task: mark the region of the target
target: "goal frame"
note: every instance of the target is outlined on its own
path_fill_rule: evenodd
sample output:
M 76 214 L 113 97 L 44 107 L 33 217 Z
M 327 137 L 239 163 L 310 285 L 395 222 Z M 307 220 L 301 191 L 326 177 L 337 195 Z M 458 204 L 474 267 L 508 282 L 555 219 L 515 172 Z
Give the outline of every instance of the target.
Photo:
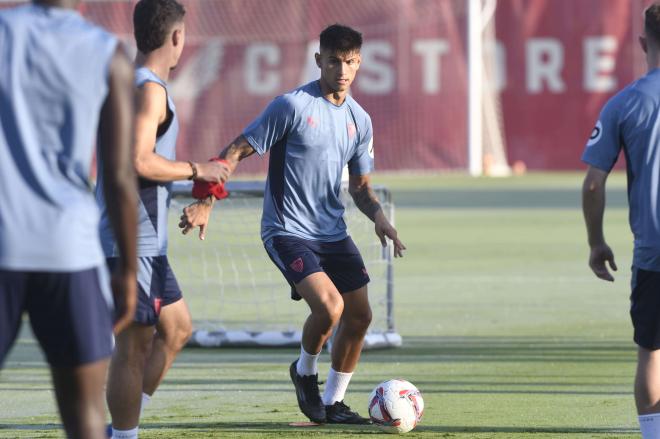
M 187 345 L 198 347 L 292 347 L 299 346 L 302 339 L 302 331 L 261 331 L 248 328 L 242 330 L 218 328 L 213 330 L 195 328 Z M 386 265 L 385 296 L 385 308 L 386 312 L 384 328 L 370 329 L 365 338 L 363 349 L 369 349 L 398 347 L 402 345 L 402 336 L 395 330 L 394 311 L 394 287 L 393 250 L 392 245 L 382 249 L 382 258 Z M 226 187 L 229 193 L 229 197 L 263 198 L 265 190 L 265 181 L 235 181 L 227 182 Z M 391 193 L 385 186 L 375 185 L 374 190 L 378 192 L 385 209 L 386 215 L 394 225 L 395 210 Z M 172 198 L 180 204 L 191 198 L 192 182 L 175 182 L 172 188 Z M 288 288 L 286 281 L 282 276 L 282 288 Z M 348 186 L 342 183 L 342 190 L 345 194 Z M 327 344 L 327 348 L 331 349 L 332 339 Z M 374 240 L 378 239 L 374 233 Z M 267 259 L 265 250 L 263 254 Z

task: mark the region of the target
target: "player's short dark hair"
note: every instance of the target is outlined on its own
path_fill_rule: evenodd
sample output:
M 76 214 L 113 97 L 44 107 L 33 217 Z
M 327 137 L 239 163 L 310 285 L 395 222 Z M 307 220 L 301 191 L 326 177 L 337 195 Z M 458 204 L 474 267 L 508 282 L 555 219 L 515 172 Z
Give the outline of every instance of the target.
M 359 32 L 347 26 L 338 24 L 334 24 L 329 26 L 320 33 L 320 48 L 323 50 L 328 50 L 334 53 L 348 53 L 360 50 L 362 45 L 362 34 Z
M 644 27 L 647 38 L 651 38 L 655 43 L 660 44 L 660 3 L 654 2 L 645 10 L 644 15 Z
M 183 20 L 185 13 L 185 8 L 175 0 L 139 0 L 135 7 L 133 16 L 134 30 L 134 35 L 138 49 L 141 53 L 148 53 L 161 47 L 164 43 L 173 25 Z

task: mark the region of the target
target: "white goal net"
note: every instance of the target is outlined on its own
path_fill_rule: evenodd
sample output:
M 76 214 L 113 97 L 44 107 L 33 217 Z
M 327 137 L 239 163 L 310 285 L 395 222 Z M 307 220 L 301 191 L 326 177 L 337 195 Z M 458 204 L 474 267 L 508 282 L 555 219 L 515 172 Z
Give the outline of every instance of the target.
M 227 187 L 230 192 L 229 198 L 217 202 L 204 241 L 198 240 L 198 229 L 184 237 L 177 228 L 182 209 L 192 201 L 190 184 L 176 184 L 170 210 L 169 258 L 193 317 L 194 331 L 190 344 L 200 346 L 295 346 L 300 344 L 302 324 L 310 311 L 304 301 L 295 302 L 290 299 L 290 288 L 285 279 L 269 258 L 260 239 L 260 224 L 265 182 L 228 182 Z M 395 332 L 393 316 L 393 295 L 392 246 L 383 249 L 374 232 L 373 223 L 356 208 L 347 192 L 344 188 L 341 195 L 346 209 L 345 217 L 349 232 L 362 254 L 370 276 L 369 295 L 373 313 L 372 325 L 365 342 L 365 348 L 397 346 L 401 345 L 401 337 Z M 376 192 L 389 219 L 394 222 L 394 208 L 389 190 L 377 186 Z

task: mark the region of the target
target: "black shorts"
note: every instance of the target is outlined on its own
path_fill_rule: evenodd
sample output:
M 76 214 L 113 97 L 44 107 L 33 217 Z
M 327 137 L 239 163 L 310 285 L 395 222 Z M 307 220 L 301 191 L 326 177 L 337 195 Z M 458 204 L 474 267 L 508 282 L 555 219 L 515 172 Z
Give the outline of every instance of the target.
M 57 367 L 74 367 L 100 360 L 110 356 L 112 351 L 112 299 L 108 274 L 104 266 L 73 272 L 35 272 L 0 270 L 0 366 L 14 342 L 21 324 L 23 312 L 28 313 L 33 331 L 41 346 L 50 365 Z
M 634 341 L 639 346 L 651 350 L 655 350 L 660 349 L 660 272 L 648 271 L 633 267 L 632 274 L 632 288 L 630 313 L 634 329 Z
M 138 302 L 134 321 L 141 324 L 152 326 L 158 322 L 160 312 L 162 308 L 179 300 L 182 298 L 182 293 L 166 255 L 151 257 L 138 257 L 138 271 L 137 275 L 138 287 Z M 107 263 L 112 271 L 118 262 L 118 258 L 108 258 Z
M 295 285 L 311 274 L 322 271 L 326 273 L 340 293 L 344 293 L 356 290 L 367 284 L 370 280 L 362 258 L 350 236 L 340 241 L 330 242 L 313 241 L 289 236 L 275 236 L 264 243 L 265 248 L 272 260 L 282 273 L 291 287 L 291 299 L 300 300 L 301 296 L 295 291 Z

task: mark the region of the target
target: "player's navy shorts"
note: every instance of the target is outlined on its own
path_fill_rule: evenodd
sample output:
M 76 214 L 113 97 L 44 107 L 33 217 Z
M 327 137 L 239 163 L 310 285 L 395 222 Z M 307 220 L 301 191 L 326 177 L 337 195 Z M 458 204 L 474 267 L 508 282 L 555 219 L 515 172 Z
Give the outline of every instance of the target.
M 311 274 L 322 271 L 326 273 L 341 294 L 356 290 L 367 284 L 370 280 L 362 258 L 359 251 L 350 237 L 334 242 L 326 242 L 307 240 L 300 238 L 288 236 L 276 236 L 267 240 L 264 245 L 271 259 L 283 274 L 291 287 L 291 299 L 300 300 L 301 296 L 295 291 L 295 285 Z
M 138 287 L 138 302 L 134 321 L 138 323 L 151 326 L 157 324 L 162 307 L 169 305 L 182 299 L 182 293 L 169 263 L 166 255 L 151 257 L 138 257 L 138 271 L 137 275 Z M 118 262 L 118 258 L 108 258 L 108 265 L 112 271 Z
M 57 367 L 75 367 L 109 357 L 112 352 L 112 297 L 109 278 L 106 268 L 102 266 L 85 270 L 72 272 L 36 272 L 0 270 L 0 367 L 14 342 L 21 325 L 23 312 L 27 312 L 33 331 L 41 346 L 50 365 Z
M 634 329 L 634 340 L 637 345 L 650 350 L 660 349 L 660 272 L 649 271 L 633 267 L 632 272 L 632 280 L 631 284 L 632 288 L 630 313 Z

